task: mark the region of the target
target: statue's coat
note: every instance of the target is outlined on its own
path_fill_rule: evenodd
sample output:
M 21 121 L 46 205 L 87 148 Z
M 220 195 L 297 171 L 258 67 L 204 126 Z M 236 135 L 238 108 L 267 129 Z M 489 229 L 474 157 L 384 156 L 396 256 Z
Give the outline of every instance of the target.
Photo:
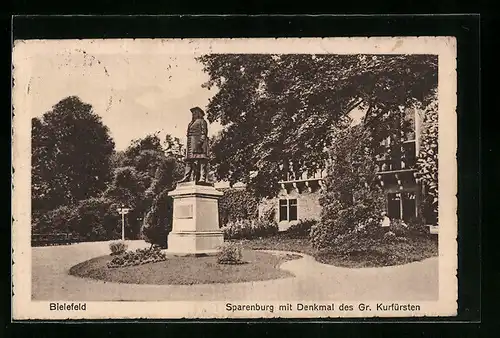
M 199 117 L 189 123 L 187 131 L 186 158 L 186 160 L 197 159 L 208 159 L 208 126 L 206 121 L 201 117 Z

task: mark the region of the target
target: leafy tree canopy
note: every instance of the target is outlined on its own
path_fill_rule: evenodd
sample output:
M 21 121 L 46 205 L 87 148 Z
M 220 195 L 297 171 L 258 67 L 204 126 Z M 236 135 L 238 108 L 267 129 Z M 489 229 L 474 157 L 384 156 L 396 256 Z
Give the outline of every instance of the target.
M 329 174 L 325 180 L 325 189 L 321 194 L 320 203 L 322 207 L 321 216 L 321 222 L 314 226 L 311 235 L 312 244 L 317 248 L 334 247 L 338 238 L 361 229 L 370 230 L 377 229 L 385 206 L 385 195 L 376 178 L 376 165 L 370 139 L 370 131 L 365 129 L 363 125 L 358 125 L 353 127 L 341 129 L 336 132 L 334 142 L 329 150 L 333 159 L 327 169 Z M 349 243 L 355 248 L 358 244 Z
M 437 57 L 428 55 L 325 55 L 293 54 L 289 55 L 229 54 L 202 55 L 199 59 L 210 78 L 204 86 L 208 88 L 215 86 L 220 90 L 209 102 L 207 116 L 210 122 L 219 121 L 224 128 L 215 139 L 212 149 L 214 170 L 217 178 L 228 180 L 232 183 L 239 181 L 246 183 L 260 196 L 272 196 L 277 194 L 280 166 L 293 160 L 293 169 L 299 171 L 309 170 L 313 171 L 322 166 L 327 156 L 325 148 L 331 146 L 334 129 L 346 123 L 346 115 L 357 106 L 366 110 L 365 125 L 382 132 L 373 134 L 383 137 L 383 131 L 391 130 L 387 126 L 400 117 L 404 107 L 410 106 L 416 102 L 425 102 L 437 85 Z
M 132 236 L 137 237 L 144 222 L 148 222 L 147 214 L 151 212 L 155 200 L 164 190 L 168 191 L 173 189 L 174 182 L 182 177 L 183 168 L 180 162 L 180 157 L 178 153 L 183 150 L 179 140 L 168 135 L 162 144 L 157 132 L 136 140 L 133 140 L 128 148 L 114 156 L 115 169 L 113 179 L 106 190 L 104 196 L 111 199 L 132 209 L 127 217 Z
M 111 159 L 114 149 L 114 143 L 109 134 L 108 128 L 102 123 L 101 119 L 93 110 L 91 105 L 83 102 L 75 95 L 62 100 L 40 118 L 32 118 L 32 182 L 33 210 L 51 210 L 62 205 L 68 205 L 84 199 L 98 196 L 105 188 L 107 183 L 111 178 Z

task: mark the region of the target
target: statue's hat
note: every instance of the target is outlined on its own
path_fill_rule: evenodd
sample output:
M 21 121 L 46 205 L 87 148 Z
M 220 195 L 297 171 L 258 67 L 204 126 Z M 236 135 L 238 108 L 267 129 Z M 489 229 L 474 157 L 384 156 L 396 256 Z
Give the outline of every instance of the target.
M 193 113 L 198 112 L 200 114 L 202 115 L 200 116 L 204 116 L 204 111 L 199 107 L 194 107 L 189 110 Z

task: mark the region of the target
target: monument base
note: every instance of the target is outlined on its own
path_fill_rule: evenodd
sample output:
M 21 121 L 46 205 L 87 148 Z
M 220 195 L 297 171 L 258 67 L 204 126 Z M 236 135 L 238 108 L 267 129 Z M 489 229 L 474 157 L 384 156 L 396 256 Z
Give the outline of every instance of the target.
M 218 200 L 223 193 L 217 190 L 211 185 L 200 185 L 193 182 L 187 182 L 185 183 L 179 183 L 176 189 L 168 194 L 173 198 L 173 223 L 172 230 L 169 234 L 167 239 L 168 247 L 167 252 L 176 255 L 202 255 L 213 254 L 217 252 L 217 248 L 223 244 L 223 233 L 219 229 Z
M 212 254 L 217 252 L 217 248 L 223 244 L 223 234 L 221 231 L 207 232 L 172 232 L 168 236 L 168 252 L 174 254 Z

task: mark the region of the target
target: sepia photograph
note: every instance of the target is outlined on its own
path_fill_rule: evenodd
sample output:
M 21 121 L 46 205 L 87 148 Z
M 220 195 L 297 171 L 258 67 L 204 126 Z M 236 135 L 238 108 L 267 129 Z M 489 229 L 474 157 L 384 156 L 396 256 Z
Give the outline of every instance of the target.
M 13 319 L 135 319 L 401 317 L 455 316 L 457 312 L 456 46 L 453 37 L 363 37 L 354 38 L 14 40 L 13 59 L 13 217 L 12 236 L 13 260 Z

